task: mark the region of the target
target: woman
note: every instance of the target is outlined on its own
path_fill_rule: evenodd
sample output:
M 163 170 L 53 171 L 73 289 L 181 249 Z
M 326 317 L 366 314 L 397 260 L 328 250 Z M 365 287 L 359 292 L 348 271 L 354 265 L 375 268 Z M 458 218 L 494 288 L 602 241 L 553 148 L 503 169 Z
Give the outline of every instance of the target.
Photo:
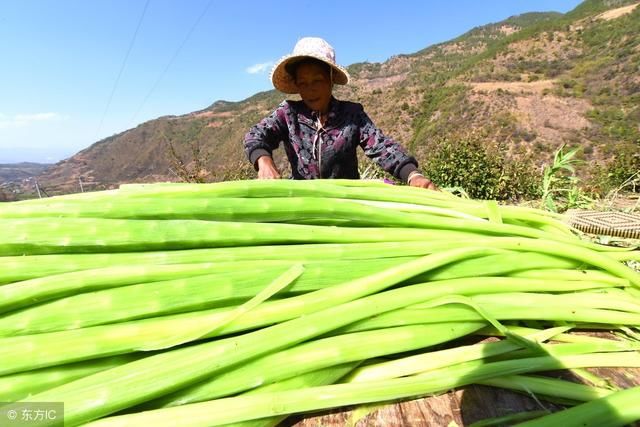
M 307 37 L 297 43 L 292 54 L 285 56 L 274 67 L 271 77 L 274 87 L 287 94 L 300 94 L 301 101 L 285 101 L 270 115 L 251 128 L 244 138 L 244 148 L 249 159 L 257 170 L 259 179 L 279 179 L 280 174 L 273 161 L 271 154 L 282 141 L 295 179 L 340 178 L 359 179 L 356 150 L 358 146 L 384 170 L 412 186 L 433 189 L 438 188 L 419 172 L 417 161 L 399 144 L 382 133 L 365 113 L 361 104 L 338 100 L 332 96 L 333 84 L 347 84 L 350 77 L 344 68 L 336 64 L 334 50 L 324 39 Z

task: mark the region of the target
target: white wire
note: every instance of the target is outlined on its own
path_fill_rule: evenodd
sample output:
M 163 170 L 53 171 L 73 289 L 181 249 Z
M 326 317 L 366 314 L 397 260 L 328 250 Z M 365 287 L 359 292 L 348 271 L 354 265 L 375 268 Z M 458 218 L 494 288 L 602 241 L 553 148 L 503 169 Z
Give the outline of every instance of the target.
M 97 132 L 97 138 L 99 138 L 102 127 L 118 85 L 124 69 L 140 28 L 148 7 L 150 0 L 147 0 L 144 6 L 143 11 L 138 21 L 135 31 L 131 40 L 127 51 L 120 68 L 119 72 L 115 81 L 99 124 Z
M 137 116 L 140 112 L 161 81 L 168 70 L 177 57 L 179 53 L 185 45 L 193 32 L 208 10 L 212 4 L 214 0 L 210 0 L 202 12 L 192 26 L 181 43 L 176 50 L 160 75 L 143 100 L 139 107 L 131 118 L 127 127 L 130 128 Z

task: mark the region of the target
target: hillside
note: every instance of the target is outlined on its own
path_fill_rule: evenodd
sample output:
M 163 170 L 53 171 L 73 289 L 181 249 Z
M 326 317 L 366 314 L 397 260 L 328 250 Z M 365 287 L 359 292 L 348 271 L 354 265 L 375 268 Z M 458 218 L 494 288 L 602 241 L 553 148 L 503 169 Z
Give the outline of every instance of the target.
M 14 182 L 41 174 L 44 170 L 51 166 L 51 164 L 46 164 L 26 162 L 21 162 L 23 163 L 0 164 L 0 184 L 6 184 L 4 183 Z
M 499 165 L 501 176 L 539 175 L 543 164 L 550 161 L 554 150 L 563 144 L 579 148 L 578 157 L 591 165 L 580 172 L 584 181 L 593 187 L 603 184 L 603 175 L 612 186 L 640 165 L 640 107 L 640 9 L 635 1 L 587 0 L 570 13 L 528 13 L 474 29 L 448 42 L 432 46 L 413 54 L 395 56 L 384 62 L 351 64 L 348 68 L 353 77 L 353 84 L 336 91 L 336 97 L 361 102 L 374 121 L 385 131 L 409 147 L 424 166 L 443 179 L 465 167 L 445 171 L 434 159 L 446 159 L 447 151 L 459 146 L 478 150 L 478 141 L 502 164 L 514 165 L 510 171 Z M 241 151 L 241 139 L 251 125 L 270 112 L 285 96 L 275 91 L 267 91 L 238 102 L 219 101 L 200 111 L 180 116 L 164 116 L 100 141 L 44 172 L 38 180 L 49 193 L 77 191 L 79 178 L 97 188 L 109 188 L 125 182 L 190 179 L 198 182 L 254 176 Z
M 0 202 L 15 200 L 19 198 L 32 197 L 37 193 L 35 186 L 35 180 L 32 179 L 38 176 L 44 172 L 52 164 L 44 164 L 28 162 L 20 162 L 22 163 L 0 164 Z

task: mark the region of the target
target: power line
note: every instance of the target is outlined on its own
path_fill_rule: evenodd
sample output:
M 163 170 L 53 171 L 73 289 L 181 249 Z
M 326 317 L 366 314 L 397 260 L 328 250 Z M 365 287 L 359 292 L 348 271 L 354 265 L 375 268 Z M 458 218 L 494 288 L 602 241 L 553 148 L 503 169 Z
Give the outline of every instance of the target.
M 139 19 L 134 33 L 123 61 L 111 92 L 100 122 L 97 133 L 97 137 L 99 137 L 101 129 L 105 119 L 114 95 L 118 85 L 127 61 L 138 34 L 140 28 L 148 7 L 150 0 L 147 0 L 145 4 L 141 15 Z
M 192 26 L 186 35 L 182 42 L 178 47 L 169 61 L 160 75 L 143 100 L 141 104 L 129 121 L 128 128 L 133 124 L 135 119 L 159 84 L 178 55 L 189 39 L 191 35 L 208 10 L 212 4 L 214 0 L 210 0 L 206 6 Z

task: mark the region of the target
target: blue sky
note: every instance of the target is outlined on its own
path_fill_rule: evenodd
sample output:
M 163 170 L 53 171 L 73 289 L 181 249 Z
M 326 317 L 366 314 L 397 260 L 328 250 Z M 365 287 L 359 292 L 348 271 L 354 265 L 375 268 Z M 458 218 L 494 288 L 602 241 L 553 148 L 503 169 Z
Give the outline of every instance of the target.
M 68 157 L 97 141 L 163 115 L 178 115 L 205 108 L 218 99 L 239 101 L 257 92 L 271 89 L 269 74 L 273 62 L 291 51 L 296 40 L 307 35 L 326 38 L 336 49 L 338 63 L 345 65 L 363 61 L 380 62 L 395 54 L 415 52 L 430 45 L 451 39 L 476 26 L 499 21 L 513 15 L 531 11 L 569 11 L 579 4 L 579 0 L 463 0 L 431 1 L 281 0 L 275 1 L 169 0 L 0 0 L 0 163 L 24 161 L 55 162 Z

